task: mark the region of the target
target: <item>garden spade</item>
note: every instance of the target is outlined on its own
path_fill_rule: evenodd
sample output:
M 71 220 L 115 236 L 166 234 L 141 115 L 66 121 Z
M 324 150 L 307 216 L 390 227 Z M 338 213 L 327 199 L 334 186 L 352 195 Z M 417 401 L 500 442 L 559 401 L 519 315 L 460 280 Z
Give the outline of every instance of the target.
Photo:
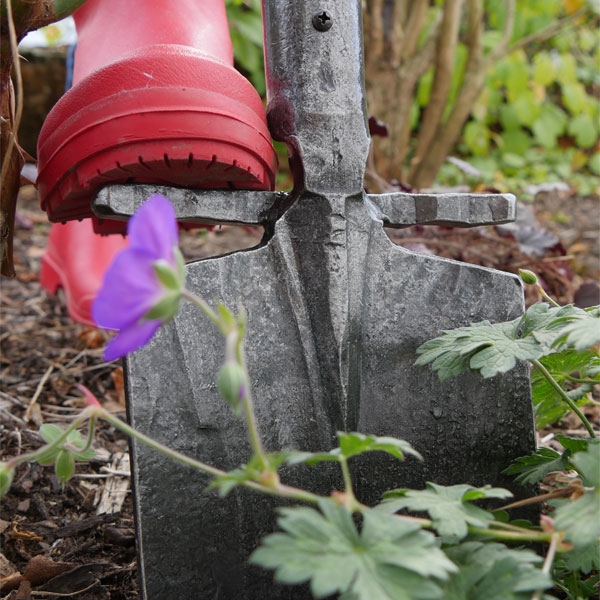
M 514 458 L 531 452 L 535 443 L 528 373 L 524 368 L 487 380 L 468 373 L 442 384 L 431 370 L 414 366 L 417 346 L 444 330 L 487 319 L 495 321 L 513 319 L 524 311 L 521 283 L 513 275 L 406 250 L 390 242 L 385 227 L 405 227 L 415 223 L 472 226 L 512 221 L 516 200 L 510 195 L 364 193 L 363 178 L 370 142 L 366 123 L 360 1 L 271 0 L 264 3 L 269 125 L 273 136 L 287 144 L 295 184 L 292 192 L 197 191 L 146 185 L 106 187 L 93 205 L 98 216 L 126 218 L 153 192 L 161 192 L 173 202 L 179 220 L 262 225 L 266 235 L 256 248 L 188 264 L 187 286 L 210 303 L 244 307 L 247 313 L 246 354 L 260 432 L 268 451 L 286 448 L 324 452 L 335 446 L 337 430 L 406 438 L 425 458 L 401 462 L 375 453 L 353 464 L 357 496 L 365 503 L 376 503 L 385 489 L 424 486 L 424 482 L 510 485 L 499 472 Z M 271 574 L 248 564 L 247 558 L 263 536 L 275 529 L 272 499 L 247 490 L 234 490 L 224 499 L 205 489 L 210 480 L 134 442 L 132 450 L 140 577 L 145 599 L 257 599 L 310 597 L 307 588 L 274 585 Z M 224 339 L 195 307 L 185 304 L 176 318 L 160 330 L 152 342 L 126 359 L 128 415 L 135 428 L 183 452 L 227 471 L 247 462 L 251 454 L 243 419 L 236 418 L 217 392 L 216 377 L 224 359 Z M 322 467 L 284 469 L 282 480 L 324 494 L 343 487 L 335 470 Z

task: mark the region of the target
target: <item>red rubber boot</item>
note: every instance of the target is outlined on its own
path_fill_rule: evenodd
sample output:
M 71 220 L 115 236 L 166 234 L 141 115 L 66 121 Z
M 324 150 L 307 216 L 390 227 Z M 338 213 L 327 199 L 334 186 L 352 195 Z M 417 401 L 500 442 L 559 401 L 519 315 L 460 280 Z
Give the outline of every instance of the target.
M 73 86 L 49 113 L 38 139 L 38 189 L 41 205 L 53 222 L 91 217 L 90 201 L 101 187 L 113 183 L 149 183 L 195 188 L 273 189 L 278 161 L 270 141 L 261 99 L 248 81 L 233 68 L 233 55 L 223 0 L 159 0 L 139 2 L 128 0 L 90 0 L 74 14 L 78 33 Z M 115 253 L 119 244 L 90 234 L 87 225 L 72 225 L 52 230 L 40 278 L 47 290 L 63 285 L 71 313 L 77 320 L 92 322 L 80 299 L 94 296 L 101 283 L 109 252 Z M 124 232 L 123 222 L 93 219 L 95 232 Z M 84 265 L 80 255 L 90 261 Z
M 126 239 L 120 235 L 102 236 L 94 232 L 91 218 L 80 221 L 70 221 L 64 224 L 58 223 L 52 225 L 46 250 L 41 262 L 40 282 L 47 292 L 52 294 L 56 293 L 59 287 L 64 288 L 68 312 L 73 320 L 95 327 L 91 314 L 92 303 L 100 288 L 104 274 L 115 255 L 127 245 Z

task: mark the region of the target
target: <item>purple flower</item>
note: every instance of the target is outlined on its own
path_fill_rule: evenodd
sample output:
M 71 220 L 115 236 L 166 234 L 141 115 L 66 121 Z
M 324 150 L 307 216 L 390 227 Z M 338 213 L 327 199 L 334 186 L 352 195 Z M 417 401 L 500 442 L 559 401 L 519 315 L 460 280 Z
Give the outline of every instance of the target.
M 178 246 L 178 230 L 173 207 L 167 198 L 159 194 L 153 194 L 138 210 L 128 223 L 129 246 L 117 255 L 107 270 L 102 287 L 94 301 L 92 311 L 94 320 L 100 327 L 119 330 L 118 334 L 110 341 L 105 350 L 104 358 L 108 361 L 121 357 L 146 344 L 160 326 L 176 314 L 185 279 L 185 267 Z

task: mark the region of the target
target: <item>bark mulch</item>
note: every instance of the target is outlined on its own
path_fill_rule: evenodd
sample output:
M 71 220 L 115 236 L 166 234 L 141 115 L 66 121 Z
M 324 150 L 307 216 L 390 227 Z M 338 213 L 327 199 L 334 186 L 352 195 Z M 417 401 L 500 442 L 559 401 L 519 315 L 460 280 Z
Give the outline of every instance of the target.
M 79 464 L 72 480 L 62 490 L 50 466 L 24 465 L 17 472 L 11 491 L 0 505 L 0 597 L 15 599 L 72 597 L 84 600 L 138 599 L 134 529 L 126 438 L 111 426 L 100 424 L 95 445 L 98 455 L 87 463 Z M 21 193 L 15 244 L 17 278 L 2 280 L 0 312 L 0 460 L 38 448 L 43 443 L 37 429 L 44 423 L 64 425 L 86 404 L 76 384 L 86 385 L 109 410 L 125 419 L 123 372 L 119 362 L 105 363 L 101 357 L 107 334 L 71 321 L 60 297 L 48 297 L 36 279 L 49 228 L 45 214 L 39 210 L 34 189 L 26 186 Z M 414 228 L 390 233 L 393 240 L 412 248 L 515 272 L 519 268 L 528 268 L 539 273 L 551 292 L 563 302 L 571 302 L 585 282 L 594 301 L 598 276 L 598 229 L 600 225 L 600 203 L 598 199 L 562 198 L 541 199 L 536 211 L 544 220 L 544 229 L 529 232 L 529 243 L 548 246 L 536 257 L 525 252 L 527 239 L 519 243 L 511 232 L 486 227 L 471 231 L 436 228 Z M 223 227 L 211 232 L 182 232 L 182 246 L 187 259 L 195 259 L 255 245 L 261 239 L 259 231 Z M 547 226 L 559 237 L 550 245 L 552 238 L 542 239 Z M 556 203 L 565 216 L 556 221 Z M 576 423 L 567 422 L 563 427 L 579 429 Z M 590 414 L 598 424 L 598 410 Z M 540 435 L 552 437 L 551 429 Z

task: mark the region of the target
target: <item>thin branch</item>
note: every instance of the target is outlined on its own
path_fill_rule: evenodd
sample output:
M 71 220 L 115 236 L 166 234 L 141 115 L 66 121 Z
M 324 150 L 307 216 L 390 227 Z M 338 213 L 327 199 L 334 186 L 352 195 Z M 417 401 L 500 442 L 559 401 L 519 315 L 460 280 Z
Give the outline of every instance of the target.
M 404 42 L 401 56 L 405 59 L 414 56 L 418 46 L 419 37 L 426 20 L 429 8 L 429 4 L 428 0 L 414 0 L 411 4 L 410 10 L 406 24 Z M 436 26 L 430 34 L 430 37 L 437 37 Z
M 487 59 L 486 68 L 502 56 L 504 56 L 513 34 L 515 18 L 515 6 L 516 0 L 506 0 L 506 17 L 504 25 L 502 37 L 497 45 L 490 53 Z
M 529 45 L 534 42 L 539 42 L 544 41 L 563 29 L 566 25 L 570 24 L 574 21 L 583 16 L 590 10 L 585 7 L 583 7 L 570 15 L 552 23 L 546 27 L 520 39 L 511 45 L 505 48 L 504 52 L 498 56 L 494 57 L 494 60 L 510 54 L 514 51 Z
M 22 76 L 18 54 L 17 37 L 12 10 L 12 0 L 7 0 L 6 6 L 10 45 L 13 65 L 14 65 L 15 77 L 17 89 L 16 98 L 16 110 L 13 123 L 10 131 L 8 143 L 0 171 L 0 182 L 4 181 L 10 165 L 13 152 L 16 141 L 16 137 L 20 124 L 23 111 L 23 87 Z
M 411 171 L 418 169 L 418 165 L 428 150 L 435 136 L 436 131 L 442 119 L 448 100 L 454 68 L 454 61 L 457 44 L 461 13 L 464 0 L 447 0 L 444 6 L 440 36 L 438 42 L 434 77 L 429 102 L 423 114 L 413 164 Z

